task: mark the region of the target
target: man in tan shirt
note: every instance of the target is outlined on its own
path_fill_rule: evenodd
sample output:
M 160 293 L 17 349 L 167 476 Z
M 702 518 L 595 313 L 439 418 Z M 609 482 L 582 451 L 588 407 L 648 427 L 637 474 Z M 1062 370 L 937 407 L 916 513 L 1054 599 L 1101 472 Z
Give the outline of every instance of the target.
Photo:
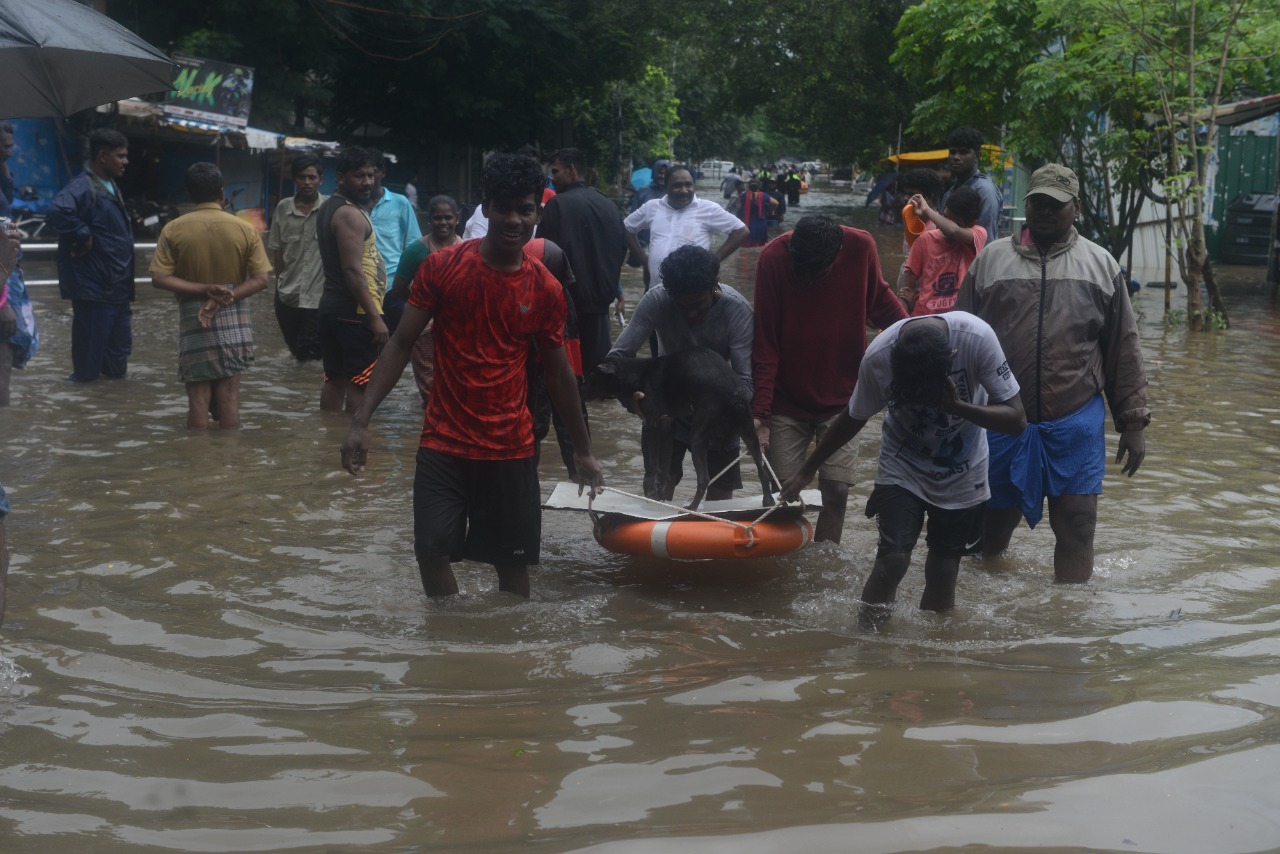
M 275 267 L 276 276 L 275 313 L 281 332 L 290 351 L 299 362 L 319 360 L 318 309 L 324 286 L 324 277 L 316 234 L 317 211 L 327 198 L 319 192 L 323 169 L 320 158 L 311 153 L 295 156 L 290 167 L 296 194 L 280 201 L 271 220 L 267 247 Z
M 175 293 L 179 308 L 179 375 L 187 389 L 189 404 L 187 424 L 190 429 L 207 429 L 211 415 L 223 429 L 239 428 L 239 375 L 255 360 L 248 308 L 244 300 L 267 287 L 271 266 L 259 235 L 250 224 L 222 210 L 224 199 L 222 176 L 214 163 L 201 162 L 188 167 L 185 186 L 197 209 L 167 224 L 160 236 L 151 266 L 154 287 Z

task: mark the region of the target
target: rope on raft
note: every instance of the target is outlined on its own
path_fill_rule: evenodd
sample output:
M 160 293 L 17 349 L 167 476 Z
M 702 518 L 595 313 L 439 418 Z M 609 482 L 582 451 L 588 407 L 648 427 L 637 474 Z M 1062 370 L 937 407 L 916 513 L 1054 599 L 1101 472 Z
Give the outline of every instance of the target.
M 749 524 L 726 518 L 709 514 L 679 506 L 669 502 L 627 492 L 613 487 L 605 486 L 603 489 L 623 496 L 651 503 L 677 512 L 701 518 L 710 521 L 719 522 L 743 529 L 747 534 L 749 546 L 754 544 L 754 527 L 762 522 L 773 513 L 790 503 L 777 502 Z M 737 459 L 731 462 L 713 477 L 709 478 L 708 483 L 713 483 L 748 456 L 743 452 Z M 762 459 L 771 479 L 781 487 L 781 483 L 766 456 L 762 454 Z M 589 498 L 589 510 L 594 521 L 598 515 L 590 507 L 594 500 L 594 493 Z M 803 499 L 796 498 L 803 513 L 805 507 Z

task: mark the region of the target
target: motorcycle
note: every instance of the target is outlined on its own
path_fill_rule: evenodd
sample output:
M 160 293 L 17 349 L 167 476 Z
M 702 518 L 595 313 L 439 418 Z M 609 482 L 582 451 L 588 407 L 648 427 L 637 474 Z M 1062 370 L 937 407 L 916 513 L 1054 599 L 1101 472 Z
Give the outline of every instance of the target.
M 135 240 L 142 238 L 157 239 L 165 224 L 179 216 L 179 212 L 175 205 L 137 199 L 129 199 L 124 203 L 131 222 Z

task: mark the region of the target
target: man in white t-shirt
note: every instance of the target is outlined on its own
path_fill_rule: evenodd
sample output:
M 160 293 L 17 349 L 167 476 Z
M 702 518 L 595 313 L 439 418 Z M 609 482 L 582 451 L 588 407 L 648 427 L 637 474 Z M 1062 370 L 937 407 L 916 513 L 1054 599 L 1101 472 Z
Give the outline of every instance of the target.
M 739 248 L 748 236 L 748 230 L 740 219 L 714 202 L 697 198 L 692 173 L 686 166 L 676 166 L 667 171 L 666 196 L 645 203 L 624 220 L 629 250 L 645 268 L 646 290 L 661 284 L 661 263 L 670 253 L 684 245 L 694 245 L 710 250 L 713 234 L 726 234 L 726 241 L 713 253 L 721 262 Z M 646 228 L 650 231 L 650 239 L 647 250 L 641 245 L 637 235 Z
M 1017 436 L 1027 424 L 1017 384 L 993 330 L 984 321 L 963 311 L 901 320 L 882 332 L 866 350 L 848 409 L 833 423 L 799 471 L 782 486 L 782 498 L 794 499 L 829 456 L 857 434 L 872 416 L 889 407 L 883 421 L 878 472 L 865 514 L 878 520 L 879 542 L 875 564 L 862 592 L 861 623 L 871 626 L 887 617 L 928 514 L 926 582 L 919 608 L 940 612 L 953 608 L 960 556 L 980 553 L 985 502 L 989 497 L 986 429 Z

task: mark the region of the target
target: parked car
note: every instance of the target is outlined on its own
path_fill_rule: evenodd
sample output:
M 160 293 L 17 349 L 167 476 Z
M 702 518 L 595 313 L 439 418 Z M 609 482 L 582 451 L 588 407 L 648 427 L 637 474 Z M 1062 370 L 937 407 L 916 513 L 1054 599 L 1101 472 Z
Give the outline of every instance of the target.
M 732 169 L 735 165 L 733 161 L 719 160 L 705 160 L 699 167 L 704 176 L 709 177 L 720 178 Z

